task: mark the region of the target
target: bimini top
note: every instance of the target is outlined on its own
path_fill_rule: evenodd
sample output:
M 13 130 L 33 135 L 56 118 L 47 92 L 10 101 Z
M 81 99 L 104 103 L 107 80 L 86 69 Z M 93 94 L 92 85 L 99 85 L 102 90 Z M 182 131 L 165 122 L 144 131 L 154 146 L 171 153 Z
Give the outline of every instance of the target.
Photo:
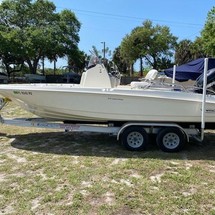
M 191 80 L 195 80 L 203 73 L 204 69 L 204 59 L 206 58 L 200 58 L 185 64 L 181 65 L 176 67 L 176 74 L 175 78 L 176 80 L 181 82 Z M 209 58 L 208 61 L 208 70 L 215 68 L 215 58 Z M 164 70 L 165 75 L 172 78 L 173 76 L 173 68 L 169 68 L 169 69 Z

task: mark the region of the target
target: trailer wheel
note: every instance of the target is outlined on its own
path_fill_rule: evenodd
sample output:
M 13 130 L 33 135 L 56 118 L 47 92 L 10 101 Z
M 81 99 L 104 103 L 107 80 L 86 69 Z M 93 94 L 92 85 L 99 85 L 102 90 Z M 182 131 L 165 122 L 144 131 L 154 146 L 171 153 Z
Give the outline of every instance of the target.
M 181 129 L 177 128 L 173 128 L 167 127 L 169 128 L 163 128 L 158 134 L 156 140 L 157 144 L 160 148 L 162 151 L 167 152 L 177 152 L 181 150 L 185 144 L 186 142 L 186 138 L 184 133 Z
M 147 144 L 148 144 L 148 135 L 144 129 L 144 128 L 136 126 L 132 126 L 125 129 L 121 135 L 121 142 L 123 146 L 127 149 L 131 151 L 140 151 L 145 149 Z

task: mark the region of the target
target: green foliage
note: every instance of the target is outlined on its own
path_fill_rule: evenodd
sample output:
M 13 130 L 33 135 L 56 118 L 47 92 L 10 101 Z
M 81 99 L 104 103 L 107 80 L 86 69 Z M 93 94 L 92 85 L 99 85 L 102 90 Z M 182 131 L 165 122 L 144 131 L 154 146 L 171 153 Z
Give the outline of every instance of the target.
M 71 68 L 76 72 L 80 72 L 84 69 L 86 65 L 85 66 L 86 62 L 85 63 L 86 59 L 85 59 L 86 57 L 84 52 L 79 50 L 78 48 L 73 48 L 75 49 L 71 49 L 70 53 L 68 53 L 68 63 Z
M 120 48 L 121 47 L 117 47 L 114 52 L 113 55 L 113 60 L 116 65 L 118 68 L 120 72 L 125 74 L 127 71 L 127 69 L 129 66 L 126 62 L 121 55 Z
M 197 37 L 195 41 L 193 43 L 191 40 L 187 40 L 187 39 L 181 41 L 177 44 L 175 54 L 175 63 L 179 65 L 184 64 L 191 61 L 196 59 L 199 58 L 203 58 L 207 56 L 207 54 L 205 53 L 203 44 L 202 39 L 201 37 Z
M 93 45 L 92 48 L 92 53 L 99 57 L 101 57 L 101 52 L 96 48 L 97 47 Z
M 202 58 L 207 57 L 207 53 L 205 52 L 203 42 L 201 37 L 197 37 L 193 43 L 191 48 L 192 48 L 191 52 L 192 52 L 193 59 Z
M 126 35 L 121 44 L 121 48 L 120 52 L 122 57 L 129 63 L 133 63 L 139 58 L 144 58 L 147 64 L 154 68 L 159 69 L 163 68 L 171 62 L 171 58 L 173 55 L 173 50 L 176 44 L 177 38 L 171 34 L 169 29 L 167 26 L 163 26 L 157 25 L 153 26 L 152 22 L 150 20 L 146 20 L 142 26 L 137 27 L 133 29 L 130 35 Z
M 215 7 L 213 7 L 208 13 L 206 22 L 204 28 L 201 33 L 202 37 L 202 39 L 205 51 L 206 52 L 208 56 L 215 56 L 215 36 L 214 38 L 215 32 Z
M 191 49 L 192 44 L 193 44 L 191 40 L 188 40 L 186 39 L 181 41 L 177 44 L 175 54 L 175 63 L 178 65 L 180 65 L 188 62 L 192 60 L 192 56 Z
M 78 33 L 80 29 L 80 23 L 77 19 L 74 13 L 68 10 L 64 10 L 59 13 L 55 12 L 56 8 L 54 4 L 47 0 L 38 0 L 34 1 L 28 0 L 4 0 L 0 6 L 0 33 L 1 31 L 0 42 L 5 45 L 0 47 L 0 56 L 5 63 L 7 55 L 22 59 L 22 61 L 27 62 L 32 73 L 36 73 L 38 63 L 41 58 L 46 57 L 50 60 L 55 60 L 59 57 L 62 57 L 70 53 L 72 49 L 77 49 L 77 45 L 79 41 L 79 37 Z
M 120 50 L 120 57 L 121 55 L 123 59 L 130 64 L 134 63 L 138 57 L 138 52 L 137 54 L 136 48 L 137 47 L 133 46 L 134 42 L 134 38 L 133 40 L 132 35 L 126 35 L 123 39 L 120 46 L 121 47 Z
M 110 49 L 104 45 L 102 45 L 105 47 L 101 50 L 97 49 L 96 46 L 93 45 L 92 47 L 92 51 L 95 55 L 100 57 L 103 58 L 104 58 L 104 53 L 105 55 L 106 60 L 109 56 L 110 58 L 112 54 Z M 103 44 L 104 44 L 104 42 L 102 42 Z

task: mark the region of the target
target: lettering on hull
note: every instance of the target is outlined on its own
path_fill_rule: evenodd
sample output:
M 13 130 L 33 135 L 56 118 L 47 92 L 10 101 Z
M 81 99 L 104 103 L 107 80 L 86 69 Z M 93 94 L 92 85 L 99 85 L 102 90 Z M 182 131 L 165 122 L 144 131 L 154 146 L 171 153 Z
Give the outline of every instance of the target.
M 214 113 L 215 111 L 215 109 L 208 109 L 207 108 L 206 113 Z
M 123 101 L 125 99 L 119 98 L 113 98 L 109 97 L 108 100 Z
M 32 95 L 32 92 L 28 91 L 14 91 L 12 92 L 16 95 Z

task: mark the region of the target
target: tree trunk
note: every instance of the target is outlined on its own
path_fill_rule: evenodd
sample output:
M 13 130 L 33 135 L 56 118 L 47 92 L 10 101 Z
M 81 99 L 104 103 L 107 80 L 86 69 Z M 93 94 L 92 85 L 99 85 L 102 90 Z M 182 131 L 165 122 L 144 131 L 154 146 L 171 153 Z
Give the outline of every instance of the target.
M 133 64 L 130 64 L 130 76 L 133 77 L 134 73 Z
M 32 74 L 36 74 L 37 70 L 38 62 L 39 62 L 39 58 L 35 59 L 34 59 L 33 63 L 30 59 L 27 59 L 27 64 L 29 65 L 30 73 Z
M 45 75 L 45 65 L 44 60 L 45 62 L 44 55 L 42 58 L 42 74 Z
M 54 76 L 56 73 L 56 60 L 54 60 Z
M 8 64 L 4 64 L 7 72 L 8 77 L 10 77 L 10 68 Z
M 143 74 L 143 60 L 141 56 L 140 58 L 140 75 L 142 78 Z
M 155 56 L 153 56 L 153 62 L 154 60 L 152 67 L 154 68 L 152 69 L 157 69 L 158 64 L 157 66 L 157 60 Z

